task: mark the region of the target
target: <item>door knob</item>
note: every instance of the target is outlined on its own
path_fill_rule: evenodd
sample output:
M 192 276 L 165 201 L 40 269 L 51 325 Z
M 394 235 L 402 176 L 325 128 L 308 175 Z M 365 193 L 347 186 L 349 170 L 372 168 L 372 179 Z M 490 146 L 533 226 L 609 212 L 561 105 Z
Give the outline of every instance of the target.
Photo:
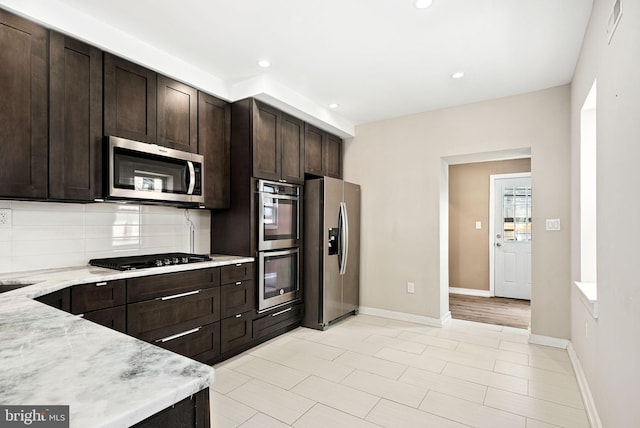
M 503 245 L 499 242 L 497 243 L 496 244 L 497 247 L 501 247 Z

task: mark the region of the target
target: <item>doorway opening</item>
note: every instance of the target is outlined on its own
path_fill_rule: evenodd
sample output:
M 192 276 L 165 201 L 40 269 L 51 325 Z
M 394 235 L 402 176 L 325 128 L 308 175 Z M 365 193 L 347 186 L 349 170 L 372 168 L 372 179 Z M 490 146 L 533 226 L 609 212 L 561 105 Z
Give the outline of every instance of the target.
M 465 319 L 479 322 L 527 329 L 530 323 L 530 249 L 524 249 L 518 246 L 531 240 L 531 187 L 530 182 L 531 160 L 530 148 L 506 151 L 485 153 L 443 158 L 441 197 L 441 258 L 447 263 L 440 263 L 446 272 L 441 271 L 441 302 L 452 318 Z M 529 183 L 513 183 L 500 189 L 500 196 L 494 195 L 496 183 L 505 184 L 495 178 L 508 174 L 515 178 L 526 173 Z M 513 294 L 508 290 L 516 285 L 512 280 L 522 266 L 524 272 L 519 275 L 520 283 L 525 282 L 529 291 L 524 294 L 516 287 L 519 293 Z M 499 261 L 502 278 L 499 283 L 508 285 L 506 294 L 499 285 L 496 293 L 495 269 L 493 265 L 495 261 Z M 528 257 L 515 258 L 514 249 Z M 496 216 L 491 216 L 491 211 L 497 211 Z

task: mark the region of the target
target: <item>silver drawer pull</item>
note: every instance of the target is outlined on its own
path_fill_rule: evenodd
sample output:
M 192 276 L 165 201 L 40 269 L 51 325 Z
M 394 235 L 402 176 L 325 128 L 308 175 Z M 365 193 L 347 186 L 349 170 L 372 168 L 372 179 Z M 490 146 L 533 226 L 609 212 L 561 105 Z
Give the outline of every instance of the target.
M 158 343 L 160 342 L 163 343 L 176 339 L 199 331 L 201 330 L 201 327 L 199 327 L 170 336 L 160 339 L 159 339 L 154 342 Z
M 167 300 L 183 297 L 193 295 L 200 293 L 201 290 L 197 290 L 195 291 L 187 292 L 173 295 L 169 296 L 161 297 L 160 299 L 164 301 Z
M 94 285 L 97 287 L 99 287 L 104 286 L 108 284 L 108 282 L 104 281 L 106 282 L 99 282 Z
M 243 315 L 242 314 L 239 314 L 235 315 L 235 318 L 239 318 Z
M 239 267 L 242 266 L 242 263 L 237 263 L 235 266 Z
M 272 316 L 273 317 L 274 317 L 290 311 L 292 310 L 292 307 L 290 307 L 286 309 L 270 315 Z
M 82 314 L 77 314 L 75 315 L 81 318 L 84 318 L 85 314 L 84 313 Z
M 243 282 L 239 281 L 234 284 L 237 286 L 243 284 L 241 283 Z

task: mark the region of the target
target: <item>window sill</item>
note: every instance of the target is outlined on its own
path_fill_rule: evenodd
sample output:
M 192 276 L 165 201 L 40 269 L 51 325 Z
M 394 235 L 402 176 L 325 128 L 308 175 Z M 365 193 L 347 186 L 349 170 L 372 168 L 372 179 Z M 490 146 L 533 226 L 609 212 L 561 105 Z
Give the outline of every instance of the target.
M 579 296 L 582 302 L 593 317 L 594 319 L 598 319 L 598 312 L 597 289 L 597 283 L 585 282 L 580 282 L 576 281 L 574 283 L 579 292 Z

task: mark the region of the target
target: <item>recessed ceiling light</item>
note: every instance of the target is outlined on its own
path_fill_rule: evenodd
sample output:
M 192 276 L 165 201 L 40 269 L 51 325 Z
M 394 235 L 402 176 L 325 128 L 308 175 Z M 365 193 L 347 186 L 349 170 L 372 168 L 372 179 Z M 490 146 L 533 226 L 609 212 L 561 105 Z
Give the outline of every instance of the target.
M 327 106 L 332 109 L 337 109 L 340 105 L 337 103 L 332 103 Z
M 416 0 L 415 5 L 416 8 L 423 9 L 427 8 L 432 5 L 432 0 Z
M 452 74 L 451 75 L 450 77 L 454 79 L 459 79 L 465 76 L 464 72 L 456 72 Z
M 270 63 L 268 60 L 259 60 L 257 64 L 259 64 L 257 65 L 263 68 L 267 68 L 270 67 L 271 64 Z

